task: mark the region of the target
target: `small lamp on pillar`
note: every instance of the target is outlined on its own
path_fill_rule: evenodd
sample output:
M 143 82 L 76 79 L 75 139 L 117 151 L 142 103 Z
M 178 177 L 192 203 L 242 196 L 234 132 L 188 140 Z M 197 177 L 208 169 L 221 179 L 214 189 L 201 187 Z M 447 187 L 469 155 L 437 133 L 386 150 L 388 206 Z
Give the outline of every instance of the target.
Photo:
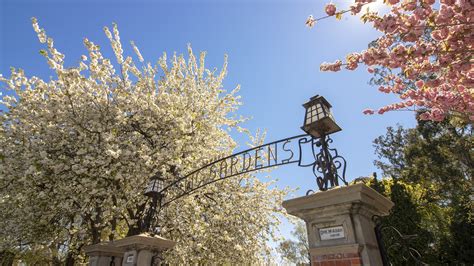
M 322 96 L 317 95 L 309 99 L 311 100 L 302 105 L 306 108 L 304 124 L 303 123 L 302 130 L 313 137 L 313 142 L 315 146 L 320 147 L 320 152 L 315 155 L 315 160 L 313 170 L 319 190 L 324 191 L 332 187 L 339 185 L 339 178 L 346 186 L 345 175 L 346 162 L 344 158 L 338 154 L 336 149 L 329 149 L 328 144 L 333 141 L 328 135 L 342 130 L 338 124 L 335 121 L 331 111 L 331 104 Z M 342 168 L 342 174 L 337 173 L 339 168 Z M 312 193 L 314 191 L 310 190 L 306 194 Z
M 146 232 L 150 232 L 151 228 L 151 222 L 156 211 L 158 204 L 159 201 L 161 206 L 161 201 L 164 195 L 163 195 L 162 191 L 164 188 L 164 180 L 159 174 L 155 174 L 151 179 L 145 191 L 144 195 L 151 198 L 152 200 L 151 206 L 149 207 L 148 212 L 146 218 L 144 222 L 143 230 L 142 231 Z
M 323 136 L 331 134 L 342 130 L 335 121 L 330 109 L 332 107 L 330 103 L 322 96 L 317 95 L 312 97 L 311 96 L 310 101 L 302 105 L 305 107 L 306 111 L 304 123 L 302 127 L 303 131 L 304 131 L 315 138 L 319 138 Z

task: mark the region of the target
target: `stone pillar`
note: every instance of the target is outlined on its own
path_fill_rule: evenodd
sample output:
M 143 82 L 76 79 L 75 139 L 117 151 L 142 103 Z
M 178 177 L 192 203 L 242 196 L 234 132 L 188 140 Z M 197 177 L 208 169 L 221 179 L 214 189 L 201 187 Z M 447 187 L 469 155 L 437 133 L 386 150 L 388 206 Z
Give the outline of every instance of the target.
M 108 242 L 103 242 L 105 243 L 101 243 L 85 247 L 84 250 L 86 254 L 89 258 L 89 266 L 107 266 L 114 265 L 110 262 L 114 262 L 116 266 L 122 265 L 122 259 L 124 251 L 122 248 L 115 247 L 112 243 Z
M 146 266 L 151 265 L 152 260 L 154 255 L 168 249 L 170 249 L 175 246 L 175 242 L 158 236 L 149 236 L 145 234 L 141 234 L 139 235 L 131 236 L 118 240 L 114 241 L 114 245 L 119 248 L 122 248 L 125 252 L 123 255 L 122 266 Z M 159 265 L 161 262 L 154 261 Z
M 89 256 L 89 266 L 110 266 L 113 260 L 115 266 L 150 266 L 154 255 L 168 249 L 172 248 L 175 244 L 175 242 L 158 236 L 151 236 L 144 234 L 140 234 L 109 242 L 101 243 L 85 247 L 84 250 L 87 256 Z M 160 265 L 159 260 L 154 262 Z
M 306 222 L 310 252 L 312 266 L 339 265 L 367 265 L 380 266 L 382 262 L 374 230 L 375 226 L 371 219 L 373 215 L 385 216 L 393 206 L 392 202 L 374 190 L 360 183 L 344 187 L 339 187 L 324 191 L 317 192 L 311 195 L 284 201 L 283 206 L 289 214 L 299 217 Z

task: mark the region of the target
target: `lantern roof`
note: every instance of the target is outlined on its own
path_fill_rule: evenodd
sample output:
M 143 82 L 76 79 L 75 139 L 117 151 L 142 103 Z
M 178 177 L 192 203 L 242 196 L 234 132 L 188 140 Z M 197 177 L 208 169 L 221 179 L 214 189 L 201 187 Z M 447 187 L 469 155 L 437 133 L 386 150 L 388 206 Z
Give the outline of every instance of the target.
M 317 100 L 322 102 L 322 103 L 326 105 L 330 108 L 333 106 L 324 98 L 325 97 L 318 95 L 314 95 L 316 96 L 311 97 L 309 101 L 303 104 L 304 107 L 306 108 Z
M 164 179 L 159 172 L 156 172 L 151 178 L 151 180 L 164 180 Z

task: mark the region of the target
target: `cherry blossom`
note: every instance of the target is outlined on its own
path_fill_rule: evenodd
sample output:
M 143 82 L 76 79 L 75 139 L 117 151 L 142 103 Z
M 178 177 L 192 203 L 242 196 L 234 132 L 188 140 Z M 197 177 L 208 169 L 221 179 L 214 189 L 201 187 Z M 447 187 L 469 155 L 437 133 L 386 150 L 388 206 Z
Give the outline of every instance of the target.
M 465 122 L 472 123 L 474 115 L 474 72 L 472 66 L 472 55 L 474 43 L 474 2 L 466 0 L 442 0 L 438 3 L 433 0 L 389 0 L 384 2 L 389 8 L 389 12 L 382 14 L 372 11 L 368 11 L 359 18 L 365 23 L 369 23 L 383 35 L 373 42 L 368 49 L 347 56 L 345 62 L 338 60 L 332 63 L 321 63 L 320 71 L 340 71 L 343 66 L 349 70 L 354 70 L 361 64 L 367 66 L 370 73 L 383 80 L 384 86 L 379 87 L 379 91 L 386 93 L 394 93 L 401 101 L 378 109 L 377 113 L 382 114 L 388 111 L 411 109 L 416 108 L 423 113 L 419 119 L 441 121 L 448 115 L 458 118 Z M 334 16 L 339 17 L 348 11 L 353 15 L 359 14 L 364 6 L 370 4 L 372 0 L 355 0 L 348 10 L 335 12 L 336 7 L 329 3 L 325 8 L 326 16 L 314 20 L 313 25 L 319 20 Z M 363 112 L 369 114 L 376 113 L 368 109 Z
M 327 15 L 331 16 L 335 15 L 336 11 L 336 6 L 334 4 L 330 3 L 331 4 L 327 4 L 325 8 L 325 11 Z

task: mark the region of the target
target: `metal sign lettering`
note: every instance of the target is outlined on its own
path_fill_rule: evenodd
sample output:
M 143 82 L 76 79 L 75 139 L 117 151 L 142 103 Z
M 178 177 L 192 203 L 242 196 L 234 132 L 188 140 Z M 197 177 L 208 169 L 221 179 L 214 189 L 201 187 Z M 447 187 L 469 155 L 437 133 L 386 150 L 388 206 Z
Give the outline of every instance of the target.
M 345 236 L 344 230 L 343 226 L 336 226 L 334 227 L 323 228 L 319 229 L 320 240 L 328 240 L 344 238 Z
M 169 184 L 162 189 L 159 193 L 165 194 L 163 192 L 171 188 L 175 188 L 179 191 L 174 196 L 166 198 L 162 203 L 162 207 L 207 185 L 230 177 L 268 168 L 287 164 L 296 163 L 300 166 L 305 167 L 312 166 L 320 190 L 326 190 L 329 185 L 337 185 L 337 179 L 341 179 L 345 184 L 344 174 L 345 172 L 345 160 L 337 154 L 336 149 L 328 149 L 327 144 L 332 139 L 324 137 L 320 139 L 315 139 L 310 136 L 305 134 L 268 143 L 222 158 L 204 166 Z M 337 175 L 337 169 L 344 166 L 344 171 L 342 176 Z M 320 152 L 316 151 L 320 146 Z

